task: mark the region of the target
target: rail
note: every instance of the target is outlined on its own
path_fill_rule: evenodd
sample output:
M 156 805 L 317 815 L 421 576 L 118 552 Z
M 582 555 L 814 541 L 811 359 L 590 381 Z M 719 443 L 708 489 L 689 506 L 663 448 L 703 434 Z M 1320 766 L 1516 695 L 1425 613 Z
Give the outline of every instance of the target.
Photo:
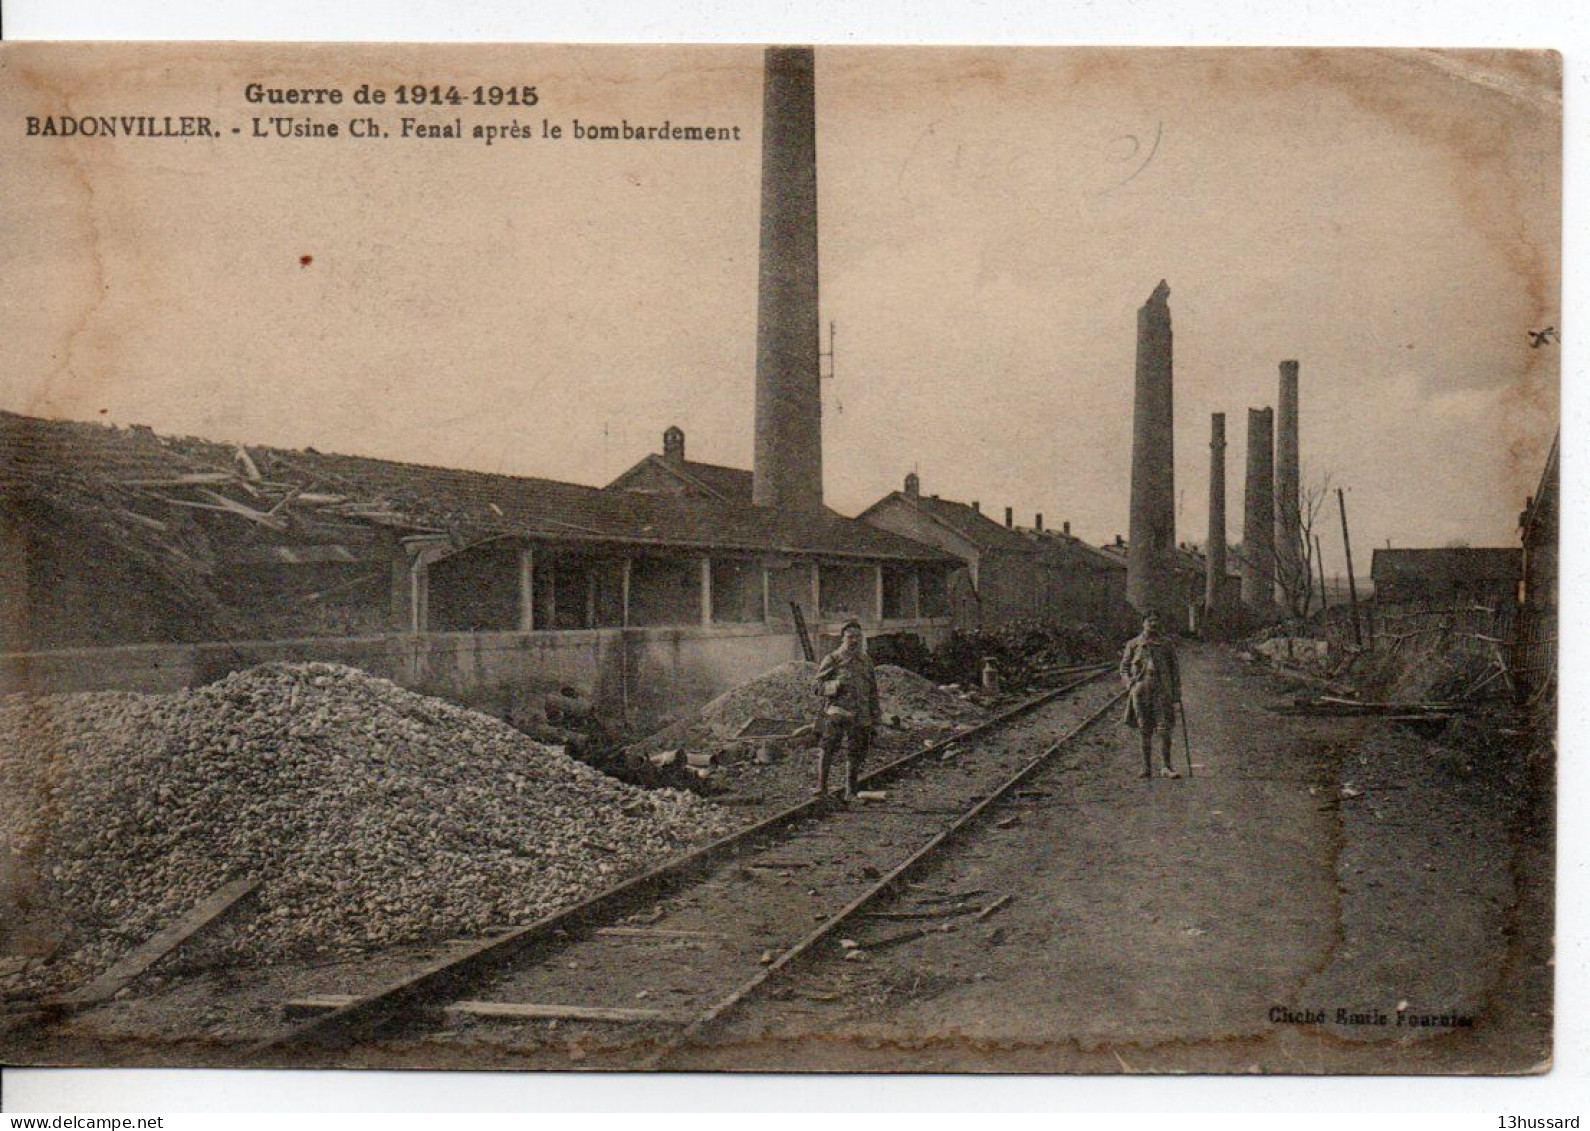
M 733 990 L 665 1040 L 644 1064 L 644 1068 L 663 1068 L 672 1055 L 743 1004 L 778 975 L 807 956 L 868 905 L 890 893 L 900 883 L 925 864 L 932 855 L 973 825 L 987 810 L 1026 782 L 1070 743 L 1093 726 L 1125 697 L 1122 691 L 1092 713 L 1088 717 L 1005 780 L 995 791 L 975 804 L 878 881 Z

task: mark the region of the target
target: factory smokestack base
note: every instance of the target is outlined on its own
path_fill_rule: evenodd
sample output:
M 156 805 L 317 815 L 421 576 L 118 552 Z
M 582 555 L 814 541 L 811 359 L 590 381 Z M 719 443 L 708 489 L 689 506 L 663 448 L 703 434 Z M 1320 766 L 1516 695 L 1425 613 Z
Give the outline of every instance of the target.
M 762 166 L 753 503 L 793 511 L 813 511 L 823 507 L 819 355 L 820 347 L 814 60 L 810 47 L 771 47 L 766 50 Z
M 1138 313 L 1138 321 L 1128 560 L 1127 599 L 1140 613 L 1155 611 L 1174 618 L 1177 612 L 1174 589 L 1175 528 L 1172 335 L 1168 284 L 1163 279 Z
M 1241 583 L 1242 602 L 1246 608 L 1263 619 L 1271 619 L 1274 613 L 1275 571 L 1274 536 L 1274 416 L 1272 408 L 1248 409 L 1248 444 L 1244 507 L 1243 552 Z
M 1307 567 L 1302 543 L 1300 501 L 1299 363 L 1295 360 L 1280 361 L 1275 444 L 1275 538 L 1276 574 L 1279 590 L 1277 597 L 1284 612 L 1291 612 L 1291 594 L 1301 595 L 1308 587 Z
M 1225 432 L 1226 418 L 1224 413 L 1213 413 L 1211 417 L 1210 465 L 1208 518 L 1209 522 L 1205 552 L 1206 575 L 1205 582 L 1205 605 L 1206 619 L 1212 622 L 1219 616 L 1222 590 L 1224 585 L 1227 565 L 1226 554 L 1226 443 Z

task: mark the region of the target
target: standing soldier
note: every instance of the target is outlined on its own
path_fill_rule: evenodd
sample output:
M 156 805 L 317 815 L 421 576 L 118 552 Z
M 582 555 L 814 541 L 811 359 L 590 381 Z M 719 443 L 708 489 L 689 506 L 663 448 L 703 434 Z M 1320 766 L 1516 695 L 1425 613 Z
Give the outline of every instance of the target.
M 1172 763 L 1172 748 L 1177 706 L 1181 700 L 1179 669 L 1173 640 L 1161 632 L 1157 615 L 1151 612 L 1144 620 L 1142 633 L 1126 645 L 1120 667 L 1121 679 L 1128 687 L 1128 702 L 1124 723 L 1140 730 L 1144 760 L 1143 778 L 1151 778 L 1154 772 L 1152 753 L 1153 738 L 1157 730 L 1161 737 L 1164 767 L 1161 772 L 1167 778 L 1180 778 Z
M 873 664 L 866 650 L 864 633 L 859 621 L 852 619 L 842 627 L 840 646 L 821 660 L 816 676 L 817 688 L 825 703 L 819 767 L 819 796 L 826 796 L 831 763 L 843 742 L 847 749 L 847 774 L 844 798 L 849 802 L 856 792 L 861 765 L 865 758 L 880 714 L 877 684 Z

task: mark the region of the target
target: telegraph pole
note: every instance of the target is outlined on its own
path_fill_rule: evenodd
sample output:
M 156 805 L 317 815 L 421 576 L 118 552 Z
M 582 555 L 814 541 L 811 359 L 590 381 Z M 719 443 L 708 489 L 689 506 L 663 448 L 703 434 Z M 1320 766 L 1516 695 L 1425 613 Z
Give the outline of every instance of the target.
M 1315 562 L 1319 580 L 1319 585 L 1321 612 L 1325 613 L 1329 606 L 1327 595 L 1325 574 L 1323 568 L 1323 557 L 1319 534 L 1313 534 Z
M 1337 491 L 1341 520 L 1345 555 L 1346 559 L 1355 643 L 1361 649 L 1363 644 L 1355 577 L 1353 568 L 1348 521 L 1345 502 L 1344 490 L 1338 486 Z

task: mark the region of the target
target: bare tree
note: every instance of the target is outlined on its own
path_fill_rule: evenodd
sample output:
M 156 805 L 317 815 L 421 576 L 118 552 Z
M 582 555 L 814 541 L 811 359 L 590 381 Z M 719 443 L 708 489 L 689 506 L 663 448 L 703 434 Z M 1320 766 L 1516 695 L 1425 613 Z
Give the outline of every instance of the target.
M 1301 620 L 1307 617 L 1316 600 L 1316 551 L 1313 533 L 1321 511 L 1331 491 L 1334 479 L 1333 472 L 1327 471 L 1303 475 L 1297 499 L 1277 499 L 1277 506 L 1291 506 L 1296 508 L 1296 522 L 1288 525 L 1295 531 L 1297 543 L 1288 554 L 1277 545 L 1275 555 L 1275 575 L 1279 603 L 1291 619 Z

